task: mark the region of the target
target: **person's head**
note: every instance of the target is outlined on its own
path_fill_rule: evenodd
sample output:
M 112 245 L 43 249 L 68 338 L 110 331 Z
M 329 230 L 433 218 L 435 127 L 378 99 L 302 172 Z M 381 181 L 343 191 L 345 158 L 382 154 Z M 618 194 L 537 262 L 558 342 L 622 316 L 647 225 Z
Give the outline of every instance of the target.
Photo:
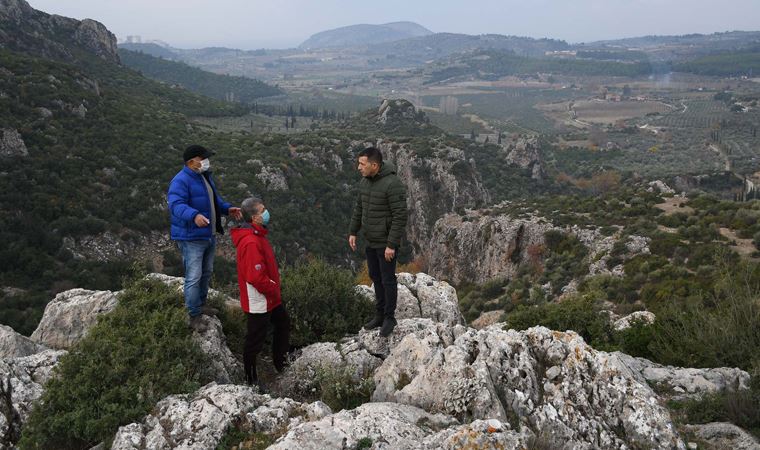
M 266 226 L 269 222 L 269 214 L 262 199 L 256 196 L 245 199 L 240 206 L 243 219 L 246 223 L 258 223 Z
M 183 154 L 183 158 L 186 166 L 196 172 L 201 173 L 209 170 L 210 166 L 209 158 L 216 153 L 213 152 L 200 145 L 192 145 L 187 147 Z
M 379 172 L 383 162 L 382 154 L 378 148 L 370 147 L 361 151 L 358 156 L 358 169 L 362 176 L 370 178 L 374 176 Z

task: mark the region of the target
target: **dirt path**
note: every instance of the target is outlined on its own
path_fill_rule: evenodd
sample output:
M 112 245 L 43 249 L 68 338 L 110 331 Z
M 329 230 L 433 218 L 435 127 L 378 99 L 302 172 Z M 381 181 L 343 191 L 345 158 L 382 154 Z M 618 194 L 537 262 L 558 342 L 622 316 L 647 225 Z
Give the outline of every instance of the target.
M 730 240 L 736 242 L 736 245 L 731 245 L 730 248 L 737 252 L 741 257 L 750 258 L 753 253 L 757 250 L 754 244 L 752 239 L 744 239 L 737 236 L 736 232 L 728 228 L 723 227 L 719 229 L 720 234 Z
M 678 212 L 689 214 L 693 213 L 694 209 L 686 205 L 682 207 L 679 205 L 688 201 L 685 197 L 675 196 L 674 197 L 666 198 L 664 202 L 659 204 L 656 204 L 655 207 L 663 211 L 667 215 L 671 215 Z
M 725 163 L 725 171 L 730 171 L 732 170 L 731 166 L 732 166 L 731 162 L 727 154 L 719 147 L 714 144 L 710 144 L 709 147 L 711 150 L 717 153 L 724 159 Z

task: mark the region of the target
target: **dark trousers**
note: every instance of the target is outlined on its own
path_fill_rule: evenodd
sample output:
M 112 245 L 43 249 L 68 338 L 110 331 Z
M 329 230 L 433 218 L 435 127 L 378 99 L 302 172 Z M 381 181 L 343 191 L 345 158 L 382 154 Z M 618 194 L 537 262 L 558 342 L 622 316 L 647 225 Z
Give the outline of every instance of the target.
M 244 345 L 244 368 L 248 385 L 258 382 L 256 367 L 257 354 L 262 350 L 270 322 L 273 326 L 272 354 L 274 366 L 278 371 L 282 371 L 284 367 L 286 354 L 289 349 L 290 320 L 284 305 L 281 304 L 270 312 L 254 314 L 247 314 L 247 332 Z
M 367 247 L 366 252 L 369 276 L 373 280 L 376 299 L 375 303 L 377 314 L 392 318 L 394 317 L 397 303 L 397 281 L 395 273 L 397 260 L 395 256 L 392 261 L 388 262 L 385 258 L 385 249 L 376 249 Z

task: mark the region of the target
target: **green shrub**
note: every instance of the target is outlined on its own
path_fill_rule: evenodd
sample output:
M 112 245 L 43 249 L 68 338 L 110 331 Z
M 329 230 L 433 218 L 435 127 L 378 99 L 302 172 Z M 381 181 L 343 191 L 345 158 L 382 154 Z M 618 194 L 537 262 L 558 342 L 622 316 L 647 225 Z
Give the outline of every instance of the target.
M 641 357 L 649 359 L 653 358 L 652 352 L 649 348 L 651 342 L 653 338 L 653 326 L 645 321 L 634 321 L 629 328 L 621 331 L 615 332 L 615 340 L 620 351 L 632 356 Z
M 354 276 L 350 271 L 331 266 L 318 258 L 283 270 L 282 297 L 287 306 L 291 321 L 291 344 L 299 347 L 318 342 L 336 341 L 348 334 L 357 332 L 374 310 L 373 304 L 355 293 Z
M 57 376 L 49 382 L 40 400 L 35 404 L 18 446 L 23 449 L 86 449 L 112 438 L 118 427 L 139 420 L 149 412 L 159 400 L 171 394 L 191 392 L 210 380 L 204 355 L 191 338 L 181 297 L 175 290 L 157 281 L 140 280 L 127 287 L 113 312 L 102 317 L 59 363 L 55 370 Z
M 572 330 L 582 336 L 586 342 L 598 349 L 604 350 L 609 349 L 612 336 L 612 328 L 607 316 L 599 313 L 595 307 L 595 302 L 591 296 L 583 296 L 565 300 L 559 303 L 551 303 L 532 307 L 520 306 L 506 316 L 506 329 L 523 330 L 535 326 L 541 325 L 553 330 L 563 331 Z
M 362 404 L 369 402 L 372 394 L 375 388 L 374 380 L 367 374 L 358 380 L 356 379 L 353 367 L 347 366 L 339 367 L 321 367 L 317 369 L 316 378 L 320 400 L 327 404 L 334 411 L 354 409 Z

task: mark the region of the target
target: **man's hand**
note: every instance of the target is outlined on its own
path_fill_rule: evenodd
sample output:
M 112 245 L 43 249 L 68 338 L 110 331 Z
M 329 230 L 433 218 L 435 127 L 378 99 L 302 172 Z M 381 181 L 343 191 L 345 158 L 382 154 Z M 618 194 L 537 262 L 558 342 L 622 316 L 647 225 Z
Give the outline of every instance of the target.
M 228 211 L 229 216 L 236 220 L 242 220 L 242 216 L 241 209 L 238 207 L 230 207 Z
M 195 216 L 194 221 L 197 226 L 202 228 L 208 226 L 210 222 L 208 218 L 207 218 L 201 214 L 199 214 Z
M 386 247 L 385 252 L 385 258 L 387 262 L 391 262 L 395 256 L 396 252 L 396 250 L 389 247 Z
M 354 235 L 350 235 L 348 240 L 350 248 L 353 250 L 351 251 L 356 251 L 356 236 Z

